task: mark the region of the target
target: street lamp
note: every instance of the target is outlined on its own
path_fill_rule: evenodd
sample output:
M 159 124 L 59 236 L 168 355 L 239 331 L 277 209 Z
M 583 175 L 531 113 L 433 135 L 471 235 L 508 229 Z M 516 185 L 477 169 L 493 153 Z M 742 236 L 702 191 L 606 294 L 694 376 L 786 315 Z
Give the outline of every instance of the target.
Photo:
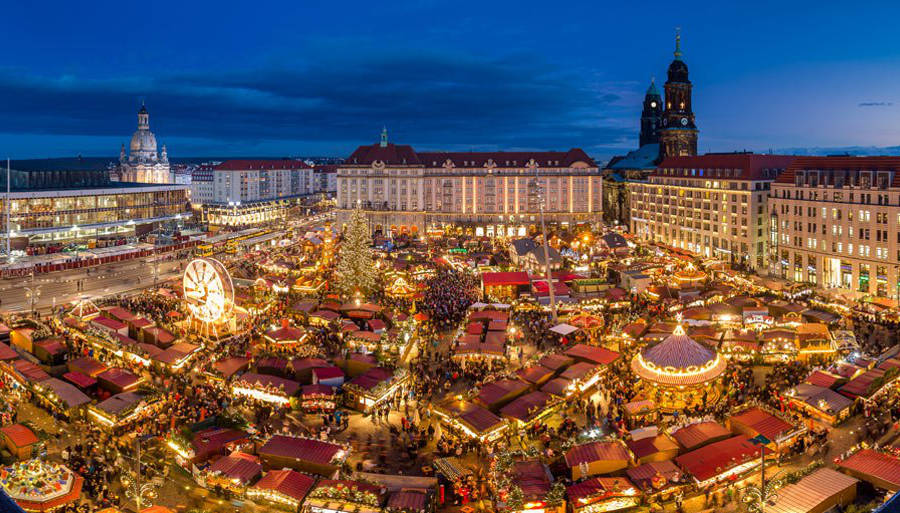
M 32 315 L 34 312 L 36 303 L 41 294 L 41 289 L 42 285 L 38 285 L 34 286 L 24 286 L 26 298 L 30 300 L 30 308 Z
M 774 504 L 778 497 L 776 491 L 781 487 L 782 483 L 779 479 L 773 479 L 766 483 L 765 474 L 765 455 L 766 445 L 771 441 L 762 435 L 750 439 L 751 442 L 760 446 L 761 458 L 761 477 L 759 485 L 750 485 L 745 488 L 743 500 L 747 505 L 748 509 L 751 513 L 764 513 L 766 506 Z
M 134 500 L 136 505 L 136 512 L 142 511 L 142 503 L 147 502 L 151 502 L 158 497 L 157 486 L 154 482 L 141 483 L 141 449 L 140 440 L 136 439 L 137 452 L 136 465 L 136 469 L 128 473 L 122 473 L 121 482 L 125 490 L 125 495 L 129 498 Z

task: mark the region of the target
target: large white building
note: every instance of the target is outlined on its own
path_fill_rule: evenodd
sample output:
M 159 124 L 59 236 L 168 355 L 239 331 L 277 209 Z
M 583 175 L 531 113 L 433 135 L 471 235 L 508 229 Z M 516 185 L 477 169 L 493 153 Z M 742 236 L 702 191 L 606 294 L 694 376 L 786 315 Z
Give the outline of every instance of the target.
M 286 209 L 308 196 L 316 193 L 318 187 L 313 168 L 302 160 L 288 159 L 263 159 L 259 160 L 228 160 L 213 167 L 211 173 L 206 170 L 194 174 L 191 187 L 193 203 L 202 205 L 205 219 L 212 224 L 234 226 L 258 224 L 284 218 Z
M 862 295 L 896 298 L 900 297 L 900 183 L 900 157 L 798 157 L 787 170 L 773 184 L 769 202 L 771 259 L 770 268 L 773 274 L 792 281 L 808 283 L 821 288 L 840 288 Z
M 157 142 L 154 134 L 149 130 L 149 114 L 145 106 L 142 106 L 138 113 L 138 127 L 132 137 L 127 156 L 124 143 L 120 151 L 119 165 L 117 171 L 119 182 L 157 183 L 164 184 L 173 182 L 165 144 L 160 152 L 157 151 Z
M 337 170 L 337 200 L 339 221 L 346 221 L 351 210 L 359 206 L 365 213 L 373 232 L 392 233 L 467 233 L 486 236 L 520 236 L 539 228 L 540 199 L 543 195 L 546 223 L 563 226 L 595 222 L 602 212 L 602 178 L 594 161 L 581 149 L 573 149 L 562 152 L 417 152 L 411 146 L 390 144 L 384 132 L 380 144 L 360 146 Z
M 644 240 L 655 241 L 690 251 L 707 258 L 717 258 L 728 262 L 743 264 L 752 269 L 766 269 L 768 236 L 767 205 L 770 186 L 775 179 L 790 163 L 794 157 L 789 156 L 736 153 L 670 157 L 665 159 L 644 183 L 638 182 L 627 183 L 630 191 L 631 232 Z

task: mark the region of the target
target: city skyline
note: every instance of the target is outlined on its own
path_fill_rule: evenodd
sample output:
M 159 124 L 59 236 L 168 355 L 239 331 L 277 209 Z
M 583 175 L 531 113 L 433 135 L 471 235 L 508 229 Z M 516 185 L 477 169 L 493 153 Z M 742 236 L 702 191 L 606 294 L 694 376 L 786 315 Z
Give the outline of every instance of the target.
M 535 4 L 494 3 L 471 8 L 433 1 L 384 5 L 350 4 L 350 16 L 335 7 L 283 4 L 262 10 L 223 12 L 203 3 L 179 6 L 178 17 L 164 1 L 150 12 L 141 6 L 96 3 L 72 13 L 66 5 L 36 13 L 28 5 L 12 5 L 10 39 L 18 50 L 7 55 L 5 76 L 0 81 L 0 114 L 7 120 L 0 134 L 0 145 L 12 159 L 81 155 L 114 156 L 133 128 L 133 116 L 143 99 L 153 115 L 152 128 L 174 157 L 254 155 L 349 155 L 356 146 L 376 141 L 381 127 L 387 125 L 393 141 L 432 150 L 560 150 L 578 146 L 600 160 L 636 148 L 641 99 L 652 76 L 661 84 L 674 47 L 675 27 L 682 28 L 684 59 L 691 69 L 701 152 L 742 150 L 796 152 L 862 147 L 862 153 L 897 153 L 900 130 L 895 126 L 898 52 L 889 21 L 900 8 L 887 4 L 866 12 L 843 12 L 838 6 L 739 7 L 687 4 L 670 13 L 665 4 L 557 6 L 551 13 L 534 9 Z M 230 37 L 243 30 L 253 37 Z

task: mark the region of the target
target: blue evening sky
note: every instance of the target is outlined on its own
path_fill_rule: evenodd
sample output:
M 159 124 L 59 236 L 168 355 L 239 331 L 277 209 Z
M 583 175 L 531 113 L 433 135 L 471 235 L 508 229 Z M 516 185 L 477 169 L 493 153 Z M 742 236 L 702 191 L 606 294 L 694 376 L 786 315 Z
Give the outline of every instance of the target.
M 0 66 L 0 155 L 15 158 L 82 155 L 114 156 L 133 131 L 141 98 L 146 98 L 152 128 L 172 157 L 215 155 L 347 155 L 359 144 L 374 142 L 385 124 L 393 142 L 413 144 L 418 149 L 564 149 L 578 146 L 603 159 L 636 146 L 641 99 L 652 75 L 661 84 L 673 53 L 675 26 L 682 28 L 684 58 L 690 69 L 701 151 L 837 148 L 897 146 L 900 142 L 900 39 L 898 2 L 781 1 L 777 2 L 601 1 L 307 1 L 208 2 L 202 0 L 51 2 L 6 2 Z

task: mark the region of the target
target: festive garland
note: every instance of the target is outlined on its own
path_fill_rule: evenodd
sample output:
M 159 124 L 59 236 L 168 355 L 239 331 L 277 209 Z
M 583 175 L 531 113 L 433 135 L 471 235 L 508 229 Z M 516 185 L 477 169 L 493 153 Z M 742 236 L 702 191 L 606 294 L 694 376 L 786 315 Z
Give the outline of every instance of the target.
M 311 498 L 320 499 L 325 499 L 352 502 L 373 507 L 377 507 L 379 502 L 377 495 L 371 491 L 358 489 L 356 486 L 349 486 L 342 483 L 338 483 L 332 486 L 323 486 L 315 489 L 310 495 Z

